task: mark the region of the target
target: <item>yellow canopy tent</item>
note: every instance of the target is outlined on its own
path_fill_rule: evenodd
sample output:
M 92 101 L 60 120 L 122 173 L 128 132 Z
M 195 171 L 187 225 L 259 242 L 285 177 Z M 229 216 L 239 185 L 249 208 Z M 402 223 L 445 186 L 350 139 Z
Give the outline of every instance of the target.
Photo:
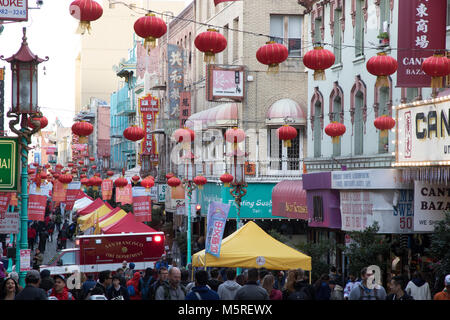
M 237 231 L 222 240 L 220 255 L 220 259 L 210 254 L 205 255 L 205 249 L 193 255 L 192 261 L 193 267 L 201 267 L 205 266 L 205 259 L 207 267 L 228 267 L 235 268 L 239 267 L 246 268 L 264 268 L 272 270 L 285 270 L 301 268 L 305 270 L 311 270 L 311 257 L 304 254 L 278 241 L 270 236 L 255 223 L 250 221 Z
M 94 211 L 86 215 L 79 217 L 77 221 L 81 231 L 84 231 L 89 228 L 94 226 L 96 222 L 96 220 L 108 214 L 111 210 L 108 206 L 104 205 L 103 205 Z
M 101 229 L 106 227 L 120 220 L 126 216 L 127 214 L 128 213 L 121 209 L 117 212 L 117 213 L 110 217 L 104 220 L 99 223 L 99 228 Z

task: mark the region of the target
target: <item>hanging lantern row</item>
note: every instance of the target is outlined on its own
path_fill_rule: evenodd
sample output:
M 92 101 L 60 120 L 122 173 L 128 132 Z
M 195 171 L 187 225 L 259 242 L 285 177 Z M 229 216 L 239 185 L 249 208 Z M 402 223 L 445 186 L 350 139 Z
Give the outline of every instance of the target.
M 378 56 L 371 57 L 368 61 L 366 65 L 368 71 L 373 75 L 377 76 L 375 87 L 389 87 L 388 76 L 392 75 L 397 71 L 398 65 L 397 60 L 390 56 L 387 56 L 385 52 L 381 52 L 376 55 Z
M 128 181 L 127 179 L 123 177 L 120 177 L 114 181 L 114 183 L 116 186 L 117 187 L 122 188 L 127 186 L 128 185 Z
M 273 41 L 269 41 L 263 46 L 258 49 L 256 53 L 256 57 L 259 62 L 263 64 L 268 65 L 267 73 L 277 73 L 279 70 L 279 64 L 283 62 L 287 59 L 289 54 L 287 49 L 284 45 L 277 43 Z
M 162 18 L 156 17 L 154 13 L 150 13 L 142 17 L 137 20 L 134 24 L 134 29 L 136 34 L 140 37 L 145 39 L 144 46 L 148 51 L 152 48 L 156 48 L 156 39 L 160 38 L 167 32 L 167 28 L 166 24 Z
M 209 63 L 215 63 L 215 55 L 225 50 L 227 46 L 227 39 L 220 33 L 215 29 L 209 29 L 205 32 L 203 32 L 196 36 L 195 41 L 194 39 L 194 44 L 198 50 L 204 53 L 204 62 Z

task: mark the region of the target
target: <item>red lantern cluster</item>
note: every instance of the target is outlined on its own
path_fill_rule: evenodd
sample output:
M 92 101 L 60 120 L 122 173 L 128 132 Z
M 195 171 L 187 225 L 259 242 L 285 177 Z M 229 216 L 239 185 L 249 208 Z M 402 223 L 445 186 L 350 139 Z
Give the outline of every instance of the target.
M 156 17 L 154 13 L 150 13 L 145 16 L 138 19 L 134 24 L 134 30 L 138 36 L 145 39 L 144 43 L 144 47 L 148 50 L 151 48 L 155 48 L 156 44 L 156 40 L 164 35 L 167 31 L 167 26 L 163 19 Z
M 86 177 L 83 177 L 80 181 L 82 185 L 88 186 L 89 184 L 89 180 L 91 180 L 86 178 Z
M 193 182 L 200 188 L 198 189 L 202 189 L 205 184 L 207 183 L 207 179 L 204 176 L 200 175 L 198 176 L 196 176 L 193 180 Z
M 87 143 L 87 139 L 86 137 L 93 133 L 93 125 L 88 122 L 81 121 L 83 122 L 77 122 L 72 125 L 72 130 L 73 134 L 77 135 L 80 137 L 79 142 L 82 143 Z
M 114 181 L 115 186 L 121 188 L 126 187 L 128 185 L 128 181 L 127 179 L 123 177 L 120 177 Z
M 329 124 L 328 124 L 325 129 L 325 133 L 329 136 L 332 137 L 332 143 L 339 143 L 339 138 L 346 132 L 346 128 L 344 124 L 337 122 L 333 122 Z
M 35 128 L 32 122 L 32 120 L 36 122 L 37 121 L 41 122 L 40 123 L 40 130 L 44 129 L 48 124 L 48 120 L 45 116 L 41 116 L 43 117 L 28 118 L 27 122 L 28 126 L 29 127 L 33 129 Z
M 267 73 L 277 73 L 279 70 L 279 64 L 283 62 L 287 59 L 289 54 L 287 49 L 284 45 L 277 43 L 273 41 L 269 41 L 263 46 L 258 49 L 256 53 L 256 57 L 259 62 L 263 64 L 268 65 Z
M 443 77 L 444 77 L 450 74 L 450 59 L 443 54 L 439 54 L 437 53 L 429 57 L 423 61 L 422 66 L 422 70 L 433 79 L 431 81 L 431 86 L 433 89 L 442 87 Z
M 368 61 L 366 65 L 368 71 L 373 75 L 377 76 L 376 87 L 389 87 L 389 82 L 387 77 L 392 74 L 393 74 L 397 71 L 398 65 L 396 59 L 392 57 L 387 55 L 383 52 L 381 52 L 376 55 L 378 56 L 371 57 Z
M 215 29 L 209 29 L 205 32 L 198 34 L 194 41 L 194 44 L 198 50 L 204 53 L 204 61 L 208 63 L 215 62 L 215 54 L 219 53 L 225 50 L 227 46 L 227 42 L 226 38 Z
M 381 136 L 384 137 L 388 135 L 388 130 L 390 130 L 395 127 L 396 122 L 392 117 L 384 115 L 382 115 L 374 120 L 374 125 L 377 129 L 381 131 Z
M 124 137 L 129 140 L 133 141 L 137 141 L 142 139 L 145 135 L 145 133 L 144 129 L 141 128 L 134 125 L 133 126 L 126 128 L 123 132 Z
M 171 187 L 178 187 L 181 183 L 180 179 L 176 177 L 172 177 L 169 179 L 168 180 L 167 184 Z
M 303 63 L 307 68 L 315 70 L 314 75 L 314 80 L 325 80 L 325 72 L 324 70 L 329 68 L 335 63 L 335 58 L 334 54 L 330 51 L 320 46 L 316 46 L 313 50 L 308 51 L 303 58 Z
M 153 179 L 149 177 L 146 178 L 141 181 L 141 186 L 145 187 L 147 190 L 153 187 L 155 183 Z
M 229 187 L 231 182 L 232 182 L 234 178 L 231 174 L 227 173 L 225 173 L 220 176 L 220 180 L 223 182 L 225 187 Z
M 70 14 L 76 19 L 80 20 L 79 26 L 76 33 L 84 34 L 87 30 L 90 35 L 91 29 L 90 22 L 98 19 L 103 15 L 103 10 L 100 4 L 93 0 L 76 0 L 71 3 L 70 8 Z
M 292 140 L 297 137 L 297 129 L 291 126 L 287 125 L 283 125 L 282 127 L 278 128 L 276 132 L 279 139 L 282 140 L 285 147 L 290 147 L 292 146 L 291 141 Z

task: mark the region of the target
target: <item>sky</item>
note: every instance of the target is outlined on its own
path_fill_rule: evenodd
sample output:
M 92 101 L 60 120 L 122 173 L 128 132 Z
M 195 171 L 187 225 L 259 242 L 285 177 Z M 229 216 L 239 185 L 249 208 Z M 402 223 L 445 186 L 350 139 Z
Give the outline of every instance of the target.
M 29 18 L 27 22 L 13 23 L 4 24 L 4 30 L 0 37 L 0 54 L 7 58 L 14 54 L 19 50 L 22 40 L 22 28 L 27 27 L 28 45 L 32 52 L 42 58 L 49 57 L 49 61 L 41 63 L 39 67 L 38 94 L 38 104 L 42 112 L 49 119 L 49 129 L 58 117 L 64 127 L 70 127 L 73 123 L 75 104 L 75 61 L 79 48 L 79 36 L 75 32 L 79 22 L 69 14 L 69 7 L 73 0 L 44 0 L 43 6 L 39 9 L 29 10 Z M 5 84 L 5 114 L 11 107 L 11 79 L 10 64 L 0 59 L 0 67 L 6 67 Z M 36 7 L 35 0 L 29 0 L 29 7 Z M 9 120 L 5 117 L 5 129 L 7 129 Z M 186 6 L 193 0 L 185 0 Z M 134 1 L 120 0 L 129 3 Z

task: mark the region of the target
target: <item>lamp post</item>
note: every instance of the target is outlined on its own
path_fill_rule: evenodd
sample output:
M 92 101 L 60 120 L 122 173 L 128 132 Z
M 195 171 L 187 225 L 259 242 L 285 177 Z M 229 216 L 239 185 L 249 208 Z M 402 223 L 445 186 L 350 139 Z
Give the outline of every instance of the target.
M 31 142 L 31 136 L 40 130 L 40 121 L 33 119 L 43 115 L 39 112 L 38 101 L 38 64 L 48 60 L 48 57 L 43 59 L 32 53 L 28 46 L 26 34 L 26 28 L 23 28 L 22 44 L 18 52 L 12 56 L 6 59 L 1 58 L 11 64 L 12 76 L 12 108 L 7 114 L 8 117 L 13 118 L 9 123 L 10 130 L 18 135 L 19 139 L 21 158 L 21 185 L 20 232 L 19 237 L 20 239 L 19 250 L 28 249 L 27 234 L 28 212 L 28 193 L 27 186 L 28 174 L 27 170 L 29 145 Z M 20 255 L 17 255 L 16 270 L 19 274 L 19 282 L 21 286 L 25 286 L 25 278 L 26 272 L 20 272 Z M 27 125 L 27 119 L 29 115 L 34 128 L 30 130 Z M 15 126 L 20 123 L 20 129 L 16 129 Z
M 183 182 L 184 188 L 187 194 L 187 210 L 188 208 L 187 217 L 187 268 L 191 263 L 191 208 L 192 192 L 196 189 L 196 185 L 193 181 L 195 174 L 194 156 L 191 151 L 187 151 L 185 155 L 182 157 L 185 161 L 185 166 L 186 170 L 185 175 Z

